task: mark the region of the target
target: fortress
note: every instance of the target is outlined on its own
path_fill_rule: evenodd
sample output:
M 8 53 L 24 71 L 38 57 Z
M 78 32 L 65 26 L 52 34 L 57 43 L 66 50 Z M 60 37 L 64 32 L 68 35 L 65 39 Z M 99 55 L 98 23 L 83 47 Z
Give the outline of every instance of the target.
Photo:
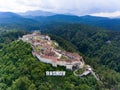
M 52 64 L 52 66 L 57 67 L 57 65 L 61 66 L 65 66 L 66 68 L 67 69 L 72 70 L 73 68 L 73 66 L 78 66 L 76 67 L 82 68 L 84 66 L 84 62 L 82 57 L 78 54 L 77 53 L 73 53 L 62 50 L 59 48 L 59 44 L 56 42 L 51 40 L 51 38 L 47 35 L 41 35 L 41 33 L 36 31 L 31 34 L 24 35 L 22 38 L 20 38 L 22 41 L 30 43 L 33 49 L 32 54 L 36 57 L 42 62 Z

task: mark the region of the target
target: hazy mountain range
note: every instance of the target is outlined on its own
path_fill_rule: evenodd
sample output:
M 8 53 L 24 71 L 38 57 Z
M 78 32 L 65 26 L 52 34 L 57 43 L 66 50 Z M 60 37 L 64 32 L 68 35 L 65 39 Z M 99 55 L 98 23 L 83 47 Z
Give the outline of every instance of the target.
M 20 13 L 20 15 L 27 16 L 51 16 L 57 14 L 55 13 L 45 11 L 37 10 L 36 10 L 34 11 L 29 11 L 22 13 Z
M 58 22 L 71 23 L 78 23 L 90 25 L 94 26 L 101 27 L 104 29 L 113 30 L 120 30 L 119 27 L 120 29 L 120 19 L 118 18 L 112 18 L 114 19 L 103 17 L 99 17 L 87 15 L 85 16 L 78 16 L 72 15 L 60 14 L 56 14 L 51 12 L 37 11 L 30 11 L 20 14 L 18 14 L 10 12 L 0 12 L 0 24 L 19 24 L 23 26 L 24 24 L 27 25 L 35 25 L 39 27 L 46 24 L 54 22 Z

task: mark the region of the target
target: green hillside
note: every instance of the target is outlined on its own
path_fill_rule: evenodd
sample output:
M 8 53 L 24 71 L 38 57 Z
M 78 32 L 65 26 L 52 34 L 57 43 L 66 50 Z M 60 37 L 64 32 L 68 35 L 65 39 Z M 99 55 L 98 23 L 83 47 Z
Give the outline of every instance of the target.
M 118 31 L 110 31 L 102 30 L 99 28 L 88 26 L 80 24 L 61 24 L 49 28 L 42 31 L 43 33 L 47 33 L 62 37 L 63 38 L 68 41 L 70 41 L 83 55 L 96 59 L 93 62 L 100 63 L 98 64 L 104 65 L 110 68 L 111 69 L 115 70 L 119 72 L 120 72 L 120 65 L 119 61 L 120 55 L 120 46 L 119 48 L 120 42 L 120 32 Z M 91 62 L 93 61 L 88 61 L 86 62 L 93 63 Z
M 47 33 L 62 37 L 63 38 L 68 41 L 69 41 L 76 47 L 79 52 L 81 52 L 84 57 L 84 59 L 86 63 L 91 65 L 95 70 L 95 71 L 98 75 L 99 76 L 101 81 L 102 81 L 102 85 L 106 88 L 112 89 L 113 87 L 115 90 L 119 90 L 120 86 L 120 65 L 119 61 L 120 55 L 120 46 L 119 48 L 120 42 L 120 32 L 116 31 L 109 31 L 101 30 L 100 28 L 90 27 L 85 25 L 77 24 L 63 24 L 61 25 L 57 25 L 50 28 L 46 29 L 41 32 L 46 33 Z M 104 88 L 103 90 L 105 90 Z
M 95 90 L 99 87 L 97 82 L 92 75 L 90 75 L 87 77 L 81 78 L 75 77 L 71 71 L 66 71 L 64 67 L 53 68 L 51 65 L 42 63 L 39 61 L 34 57 L 33 57 L 31 53 L 32 49 L 30 45 L 21 41 L 16 41 L 4 46 L 0 51 L 0 69 L 0 90 L 53 90 L 69 90 L 84 90 Z M 65 70 L 66 72 L 66 76 L 64 77 L 54 77 L 46 76 L 45 73 L 46 71 L 50 71 L 51 70 Z
M 49 33 L 51 37 L 59 43 L 62 48 L 68 51 L 72 52 L 76 52 L 80 53 L 83 57 L 86 63 L 91 65 L 96 73 L 99 77 L 101 81 L 96 81 L 96 79 L 91 75 L 86 76 L 88 77 L 77 78 L 79 77 L 74 76 L 72 71 L 67 71 L 66 70 L 65 67 L 59 67 L 55 68 L 51 65 L 42 63 L 32 56 L 32 49 L 30 45 L 21 41 L 13 41 L 16 40 L 20 36 L 24 35 L 27 32 L 21 31 L 4 31 L 4 33 L 0 33 L 1 38 L 0 42 L 1 46 L 0 53 L 0 84 L 0 90 L 108 90 L 112 89 L 119 90 L 120 86 L 120 81 L 119 64 L 117 64 L 117 60 L 118 59 L 114 60 L 116 58 L 114 54 L 118 56 L 119 57 L 119 46 L 118 48 L 119 42 L 119 32 L 107 31 L 101 30 L 98 28 L 89 27 L 85 25 L 73 24 L 64 24 L 49 28 L 45 30 L 44 29 L 44 33 Z M 53 71 L 55 70 L 66 71 L 66 77 L 54 77 L 46 76 L 45 73 L 47 71 Z M 104 64 L 101 60 L 113 62 L 111 64 L 112 65 L 113 63 L 117 65 L 110 67 L 110 63 Z M 106 56 L 106 58 L 101 59 L 102 55 L 106 55 L 107 51 L 109 56 L 109 53 L 113 52 L 115 53 L 112 53 L 111 57 Z
M 8 44 L 13 41 L 18 39 L 20 37 L 27 33 L 26 31 L 18 30 L 8 30 L 1 28 L 0 29 L 0 47 L 1 49 L 4 45 Z

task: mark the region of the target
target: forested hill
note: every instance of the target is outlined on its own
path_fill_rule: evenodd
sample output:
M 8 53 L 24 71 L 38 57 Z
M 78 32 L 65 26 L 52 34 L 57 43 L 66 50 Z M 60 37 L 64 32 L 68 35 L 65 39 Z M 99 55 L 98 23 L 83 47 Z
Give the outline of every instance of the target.
M 75 24 L 67 24 L 63 25 L 64 24 L 60 25 L 56 25 L 45 30 L 43 30 L 43 33 L 47 33 L 56 35 L 61 37 L 69 41 L 78 48 L 78 50 L 86 56 L 96 59 L 92 62 L 100 63 L 98 64 L 104 65 L 110 68 L 111 69 L 115 70 L 119 72 L 120 72 L 120 65 L 119 61 L 120 55 L 120 46 L 119 48 L 120 42 L 120 32 L 116 31 L 108 31 L 102 30 L 98 28 L 90 27 L 85 25 Z M 89 61 L 90 63 L 93 61 Z
M 104 85 L 99 85 L 99 81 L 98 83 L 95 78 L 91 75 L 87 76 L 88 77 L 79 78 L 73 75 L 73 72 L 69 71 L 67 71 L 66 70 L 65 67 L 59 67 L 59 66 L 56 68 L 49 64 L 45 64 L 37 60 L 32 54 L 32 49 L 30 45 L 29 44 L 22 41 L 17 41 L 19 40 L 15 41 L 14 41 L 6 45 L 4 45 L 2 49 L 0 49 L 0 70 L 0 90 L 54 90 L 52 89 L 59 90 L 94 90 L 99 89 L 104 87 Z M 58 77 L 46 76 L 45 73 L 47 71 L 57 71 L 55 70 L 62 71 L 66 71 L 66 72 L 66 76 L 62 77 Z M 63 42 L 65 43 L 64 39 Z
M 84 58 L 87 63 L 91 64 L 95 71 L 99 76 L 100 80 L 100 82 L 97 82 L 95 78 L 91 75 L 86 76 L 88 77 L 79 78 L 73 75 L 74 74 L 70 71 L 67 71 L 66 70 L 65 67 L 61 67 L 53 68 L 51 65 L 42 63 L 32 56 L 32 49 L 30 45 L 21 41 L 16 41 L 16 39 L 20 36 L 25 34 L 27 32 L 19 31 L 6 31 L 8 32 L 4 32 L 4 35 L 0 34 L 0 36 L 2 37 L 2 41 L 1 39 L 0 43 L 2 46 L 0 50 L 0 75 L 0 90 L 18 90 L 16 89 L 23 90 L 49 90 L 53 89 L 58 90 L 105 90 L 112 89 L 119 90 L 120 86 L 120 74 L 98 63 L 96 57 L 88 57 L 90 56 L 82 52 L 84 54 Z M 51 29 L 57 32 L 53 34 L 55 35 L 51 35 L 52 39 L 56 40 L 60 44 L 62 48 L 69 51 L 69 50 L 73 50 L 70 52 L 78 52 L 77 48 L 80 48 L 77 45 L 70 40 L 72 43 L 69 42 L 64 39 L 69 39 L 68 36 L 64 38 L 61 38 L 67 33 L 61 34 L 63 33 L 62 31 L 66 30 L 66 29 L 70 30 L 73 28 L 72 25 L 68 25 L 65 30 L 61 27 L 59 30 L 61 30 L 61 33 L 59 35 L 62 37 L 59 37 L 57 33 L 58 27 L 57 25 L 56 28 L 53 28 Z M 62 70 L 66 71 L 66 77 L 47 77 L 45 76 L 45 72 L 51 70 Z M 86 29 L 83 29 L 83 32 L 81 30 L 81 36 L 80 38 L 78 33 L 77 37 L 78 36 L 79 38 L 77 39 L 80 39 L 84 33 L 85 38 L 89 40 L 87 37 L 88 36 L 87 33 L 89 31 L 84 31 Z M 72 36 L 70 37 L 74 37 L 74 36 L 71 32 L 67 34 L 69 35 L 71 33 Z M 68 26 L 72 26 L 68 29 Z M 75 31 L 79 31 L 77 28 Z M 98 32 L 95 32 L 91 34 L 94 34 Z M 66 26 L 65 24 L 64 28 Z M 83 38 L 82 38 L 83 40 L 85 39 Z M 86 53 L 88 53 L 87 50 Z M 56 86 L 57 84 L 57 88 Z
M 85 62 L 89 64 L 94 68 L 96 73 L 99 75 L 100 79 L 101 80 L 103 85 L 105 85 L 104 89 L 101 88 L 101 90 L 107 90 L 105 88 L 106 88 L 112 89 L 119 90 L 120 83 L 120 59 L 120 46 L 119 48 L 120 42 L 120 32 L 118 31 L 110 31 L 102 30 L 99 28 L 97 28 L 89 26 L 77 24 L 60 24 L 58 25 L 52 26 L 42 31 L 44 33 L 51 34 L 62 37 L 63 38 L 66 40 L 71 42 L 77 48 L 79 52 L 81 52 L 84 57 Z
M 28 32 L 24 31 L 19 30 L 21 31 L 17 30 L 6 30 L 2 28 L 0 28 L 0 49 L 5 45 L 10 43 L 11 42 L 16 40 L 20 37 L 27 33 Z

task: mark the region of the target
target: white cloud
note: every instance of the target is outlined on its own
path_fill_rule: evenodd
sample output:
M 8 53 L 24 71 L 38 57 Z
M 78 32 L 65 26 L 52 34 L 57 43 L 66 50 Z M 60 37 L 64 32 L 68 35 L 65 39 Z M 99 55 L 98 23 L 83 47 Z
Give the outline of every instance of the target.
M 120 17 L 120 11 L 117 11 L 113 12 L 108 12 L 102 13 L 104 12 L 91 14 L 93 16 L 98 16 L 105 17 L 109 17 L 113 18 L 116 17 Z
M 55 12 L 62 13 L 72 13 L 78 15 L 87 15 L 85 14 L 101 15 L 110 16 L 111 12 L 116 12 L 120 11 L 120 0 L 0 0 L 0 11 L 5 11 L 20 12 L 24 12 L 30 10 L 43 10 Z M 114 15 L 117 15 L 113 13 L 111 13 Z

